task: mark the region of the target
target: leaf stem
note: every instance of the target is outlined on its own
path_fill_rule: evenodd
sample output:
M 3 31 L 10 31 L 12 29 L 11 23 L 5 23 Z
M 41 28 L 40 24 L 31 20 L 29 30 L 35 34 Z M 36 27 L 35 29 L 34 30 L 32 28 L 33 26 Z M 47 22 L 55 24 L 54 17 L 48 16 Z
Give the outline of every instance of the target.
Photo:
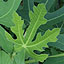
M 45 6 L 48 2 L 48 0 L 47 0 L 45 4 Z
M 64 20 L 61 26 L 61 28 L 62 28 L 64 24 Z
M 54 57 L 59 57 L 64 56 L 64 53 L 61 54 L 49 56 L 49 58 Z

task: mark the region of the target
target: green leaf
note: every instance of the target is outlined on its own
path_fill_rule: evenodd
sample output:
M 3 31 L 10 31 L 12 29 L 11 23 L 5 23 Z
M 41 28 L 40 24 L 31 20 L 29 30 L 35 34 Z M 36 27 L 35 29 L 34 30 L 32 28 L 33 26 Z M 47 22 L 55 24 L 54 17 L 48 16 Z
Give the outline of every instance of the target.
M 63 21 L 64 17 L 64 10 L 63 12 L 64 8 L 64 5 L 63 7 L 56 11 L 51 13 L 47 13 L 46 16 L 47 21 L 48 21 L 45 25 L 41 25 L 39 28 L 40 31 L 44 31 L 44 32 L 48 29 L 55 28 L 52 26 Z M 58 13 L 60 14 L 57 14 Z
M 46 7 L 48 11 L 52 8 L 53 10 L 52 6 L 55 2 L 55 0 L 48 0 L 47 4 L 46 3 Z M 47 0 L 46 0 L 46 1 L 47 1 Z
M 2 51 L 0 51 L 0 64 L 11 64 L 11 60 L 9 55 Z
M 19 15 L 21 15 L 22 18 L 28 22 L 30 20 L 29 15 L 29 10 L 33 10 L 34 0 L 23 0 L 23 6 L 20 5 L 17 11 Z
M 36 39 L 33 43 L 29 43 L 28 46 L 27 46 L 29 50 L 28 50 L 29 54 L 31 54 L 32 57 L 35 57 L 37 59 L 36 54 L 35 54 L 32 52 L 33 50 L 44 51 L 44 49 L 42 49 L 42 47 L 49 47 L 47 45 L 47 43 L 52 41 L 52 42 L 55 42 L 58 39 L 56 38 L 59 33 L 60 29 L 58 28 L 53 29 L 52 31 L 48 30 L 45 33 L 42 37 L 40 33 L 38 35 Z M 42 59 L 45 59 L 47 55 L 46 54 L 41 54 L 41 56 L 43 56 L 43 58 L 42 59 L 40 58 L 40 61 L 42 61 Z M 40 39 L 39 39 L 40 38 Z M 34 56 L 35 55 L 35 56 Z
M 13 49 L 13 43 L 6 38 L 5 34 L 5 30 L 0 26 L 0 47 L 2 47 L 6 52 L 11 53 Z
M 47 14 L 46 17 L 48 20 L 48 24 L 52 25 L 60 22 L 61 22 L 62 19 L 63 21 L 64 13 L 63 9 L 64 11 L 64 6 L 61 7 L 61 8 L 54 12 L 50 13 Z M 62 12 L 61 13 L 61 11 L 62 11 Z M 58 13 L 60 14 L 57 14 Z M 54 24 L 52 24 L 52 23 L 53 23 Z
M 27 54 L 32 58 L 36 61 L 35 62 L 41 61 L 42 63 L 48 56 L 48 54 L 41 54 L 39 55 L 33 52 L 35 50 L 41 51 L 41 52 L 45 50 L 41 47 L 48 47 L 47 44 L 49 42 L 56 42 L 57 38 L 56 38 L 58 35 L 60 31 L 60 29 L 58 28 L 56 28 L 52 30 L 47 30 L 45 34 L 43 35 L 45 36 L 41 36 L 41 34 L 39 33 L 35 41 L 32 41 L 36 33 L 36 32 L 40 25 L 45 24 L 46 24 L 47 20 L 43 17 L 45 16 L 47 12 L 45 6 L 45 4 L 39 4 L 36 8 L 34 5 L 34 14 L 31 10 L 30 12 L 29 16 L 30 14 L 30 19 L 31 21 L 29 27 L 28 26 L 27 30 L 23 36 L 23 32 L 24 32 L 22 28 L 23 24 L 24 21 L 22 20 L 21 19 L 20 15 L 19 17 L 17 13 L 14 13 L 13 18 L 13 20 L 15 24 L 15 26 L 11 27 L 12 32 L 14 32 L 16 34 L 17 38 L 15 41 L 11 36 L 9 36 L 11 35 L 6 32 L 7 39 L 8 38 L 11 42 L 12 40 L 15 45 L 14 46 L 15 50 L 17 53 L 21 51 L 22 50 L 26 51 L 24 52 L 25 56 Z
M 17 64 L 25 64 L 24 60 L 25 62 L 25 51 L 23 50 L 18 53 L 17 54 L 14 58 L 16 63 Z
M 46 3 L 46 6 L 48 12 L 52 6 L 55 2 L 55 0 L 34 0 L 34 2 L 41 3 Z
M 40 25 L 45 24 L 47 21 L 44 17 L 47 12 L 45 8 L 45 5 L 44 4 L 39 4 L 41 5 L 37 5 L 39 6 L 37 7 L 34 6 L 33 10 L 34 8 L 34 13 L 30 11 L 30 18 L 31 22 L 29 27 L 26 32 L 26 37 L 25 38 L 27 41 L 28 44 L 28 41 L 33 39 L 36 32 Z
M 17 10 L 18 7 L 21 1 L 22 0 L 17 1 L 19 0 L 9 0 L 5 2 L 6 1 L 0 0 L 0 24 L 1 24 L 5 25 L 9 27 L 13 25 L 14 25 L 12 21 L 12 13 Z M 5 11 L 4 12 L 4 10 L 5 10 Z
M 52 26 L 58 23 L 63 22 L 64 18 L 64 13 L 63 9 L 64 11 L 64 6 L 63 6 L 57 10 L 53 12 L 52 13 L 48 12 L 45 17 L 46 18 L 48 22 L 44 25 L 40 26 L 39 30 L 41 31 L 45 31 L 44 32 L 48 29 L 51 29 L 51 27 L 54 27 Z M 57 14 L 58 13 L 60 14 Z
M 57 54 L 59 55 L 50 56 L 43 64 L 64 64 L 64 54 Z
M 64 34 L 60 34 L 58 37 L 58 41 L 53 43 L 48 43 L 49 46 L 52 46 L 63 51 L 64 51 Z

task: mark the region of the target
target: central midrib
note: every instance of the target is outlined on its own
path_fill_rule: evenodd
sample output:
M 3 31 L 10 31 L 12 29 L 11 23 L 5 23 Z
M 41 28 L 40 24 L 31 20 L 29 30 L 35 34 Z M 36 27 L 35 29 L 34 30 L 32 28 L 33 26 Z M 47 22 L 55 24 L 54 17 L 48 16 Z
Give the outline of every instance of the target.
M 34 30 L 40 17 L 42 10 L 41 11 L 35 24 L 32 31 L 31 32 L 29 37 L 26 43 L 26 45 L 27 45 L 29 41 Z
M 42 42 L 43 42 L 49 38 L 49 37 L 53 35 L 52 33 L 51 35 L 42 41 L 39 42 L 39 43 L 29 46 L 26 47 L 32 47 L 37 45 L 41 43 Z

